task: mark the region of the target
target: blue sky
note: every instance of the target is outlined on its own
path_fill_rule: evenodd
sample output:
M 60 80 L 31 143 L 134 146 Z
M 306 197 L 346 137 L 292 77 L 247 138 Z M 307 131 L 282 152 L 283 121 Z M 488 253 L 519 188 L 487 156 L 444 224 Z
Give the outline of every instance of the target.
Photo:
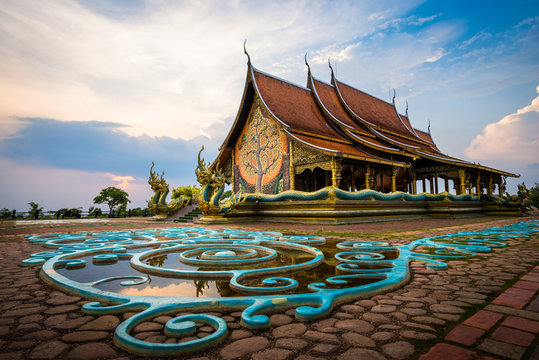
M 46 209 L 91 205 L 92 199 L 103 186 L 121 186 L 129 192 L 135 206 L 143 206 L 152 194 L 146 182 L 152 160 L 172 186 L 195 183 L 194 168 L 197 151 L 204 143 L 206 159 L 212 161 L 237 111 L 246 74 L 246 60 L 242 47 L 244 38 L 255 67 L 303 86 L 307 82 L 303 55 L 307 53 L 314 76 L 329 81 L 328 56 L 333 60 L 339 80 L 389 101 L 391 89 L 396 88 L 398 108 L 403 112 L 407 100 L 413 126 L 425 130 L 430 119 L 432 133 L 442 152 L 523 175 L 520 179 L 508 181 L 510 191 L 524 180 L 528 186 L 539 180 L 539 6 L 537 1 L 405 1 L 111 1 L 53 0 L 41 7 L 30 1 L 9 0 L 0 2 L 0 169 L 3 175 L 0 190 L 0 207 L 25 209 L 29 201 L 39 202 Z

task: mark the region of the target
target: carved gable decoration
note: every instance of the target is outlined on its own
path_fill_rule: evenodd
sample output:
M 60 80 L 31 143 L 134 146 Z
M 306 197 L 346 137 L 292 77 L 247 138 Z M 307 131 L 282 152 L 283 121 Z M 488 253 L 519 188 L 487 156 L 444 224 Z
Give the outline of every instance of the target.
M 297 175 L 307 169 L 313 170 L 314 168 L 318 167 L 324 170 L 331 170 L 331 156 L 316 151 L 300 143 L 296 142 L 292 142 L 292 154 L 294 171 Z
M 288 143 L 286 135 L 282 132 L 278 125 L 261 105 L 259 99 L 256 98 L 251 109 L 248 119 L 235 145 L 235 162 L 238 166 L 241 178 L 246 184 L 253 185 L 256 192 L 273 192 L 269 187 L 263 186 L 271 183 L 275 178 L 282 177 L 283 167 L 283 156 L 288 153 Z

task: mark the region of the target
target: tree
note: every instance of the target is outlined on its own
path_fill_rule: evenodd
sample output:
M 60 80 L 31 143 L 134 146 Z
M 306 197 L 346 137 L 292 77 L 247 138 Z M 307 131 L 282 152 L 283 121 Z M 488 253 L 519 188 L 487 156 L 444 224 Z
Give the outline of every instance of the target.
M 109 207 L 109 213 L 111 214 L 115 207 L 119 205 L 127 205 L 128 202 L 132 202 L 128 198 L 128 193 L 121 189 L 114 187 L 108 187 L 101 190 L 100 194 L 93 199 L 95 204 L 107 204 Z
M 103 214 L 101 209 L 97 207 L 91 206 L 88 211 L 88 216 L 93 216 L 97 217 Z
M 539 183 L 535 183 L 535 186 L 533 187 L 529 190 L 529 198 L 531 201 L 531 205 L 537 208 L 539 208 Z
M 200 193 L 200 188 L 195 185 L 188 185 L 186 186 L 180 186 L 172 189 L 172 193 L 171 198 L 173 199 L 177 199 L 183 196 L 187 197 L 191 197 Z
M 36 215 L 36 213 L 42 212 L 43 208 L 38 206 L 40 205 L 38 203 L 30 202 L 27 204 L 30 205 L 30 210 L 28 211 L 29 217 L 34 218 Z

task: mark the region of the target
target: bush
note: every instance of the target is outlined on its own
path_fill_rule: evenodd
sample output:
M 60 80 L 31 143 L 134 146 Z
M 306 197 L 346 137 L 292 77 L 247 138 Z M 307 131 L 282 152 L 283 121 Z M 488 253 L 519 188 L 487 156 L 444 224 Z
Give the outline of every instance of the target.
M 12 211 L 6 208 L 2 208 L 0 211 L 0 218 L 7 219 L 11 218 L 12 214 Z
M 143 209 L 139 207 L 131 209 L 131 216 L 142 216 L 144 213 L 144 209 Z M 148 210 L 146 210 L 149 215 L 150 211 Z
M 195 185 L 190 185 L 186 186 L 180 186 L 172 189 L 171 199 L 175 199 L 179 198 L 182 196 L 187 197 L 191 197 L 200 193 L 201 189 L 199 188 Z
M 67 218 L 71 217 L 74 218 L 80 218 L 81 216 L 82 208 L 80 207 L 78 208 L 69 208 L 71 209 L 65 208 L 59 209 L 56 213 L 57 218 Z
M 529 198 L 531 201 L 531 205 L 537 208 L 539 208 L 539 183 L 535 183 L 535 186 L 529 189 Z

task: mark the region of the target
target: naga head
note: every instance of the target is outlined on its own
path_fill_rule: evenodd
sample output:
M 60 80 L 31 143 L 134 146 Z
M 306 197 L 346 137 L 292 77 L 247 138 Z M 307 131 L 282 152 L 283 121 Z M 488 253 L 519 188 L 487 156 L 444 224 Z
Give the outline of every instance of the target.
M 154 163 L 153 161 L 150 170 L 150 175 L 148 181 L 153 191 L 159 191 L 159 190 L 163 191 L 163 189 L 168 188 L 168 184 L 166 182 L 164 178 L 164 170 L 162 173 L 160 177 L 158 179 L 157 173 L 153 171 Z
M 207 184 L 210 182 L 211 174 L 208 164 L 204 164 L 204 159 L 201 160 L 201 154 L 204 149 L 204 145 L 202 147 L 198 154 L 198 162 L 197 166 L 195 170 L 195 173 L 197 177 L 197 181 L 203 186 Z

